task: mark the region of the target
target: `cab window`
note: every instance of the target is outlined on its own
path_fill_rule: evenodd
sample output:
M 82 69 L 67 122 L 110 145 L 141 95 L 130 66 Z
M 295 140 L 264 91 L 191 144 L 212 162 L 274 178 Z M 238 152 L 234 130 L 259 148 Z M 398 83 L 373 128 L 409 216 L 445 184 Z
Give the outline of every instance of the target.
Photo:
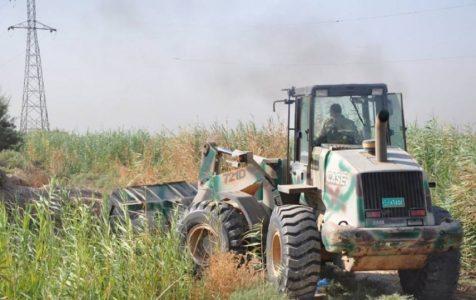
M 405 131 L 403 110 L 402 101 L 402 94 L 388 94 L 388 109 L 390 114 L 389 123 L 389 128 L 390 128 L 389 132 L 391 145 L 398 147 L 402 149 L 406 149 L 405 136 Z
M 374 96 L 341 96 L 339 97 L 316 97 L 315 101 L 314 118 L 314 144 L 317 146 L 323 144 L 345 144 L 360 145 L 363 139 L 371 139 L 374 135 L 374 130 L 375 116 L 377 109 L 377 102 Z
M 300 111 L 300 115 L 299 126 L 300 130 L 298 134 L 299 141 L 299 160 L 304 163 L 308 163 L 309 153 L 309 132 L 310 124 L 309 120 L 311 104 L 310 97 L 304 97 L 301 102 Z

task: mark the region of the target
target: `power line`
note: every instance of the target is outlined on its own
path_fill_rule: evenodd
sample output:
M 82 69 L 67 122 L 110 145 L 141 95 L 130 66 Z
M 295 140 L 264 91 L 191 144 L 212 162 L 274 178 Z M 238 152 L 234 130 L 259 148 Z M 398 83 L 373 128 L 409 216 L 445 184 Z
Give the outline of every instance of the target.
M 471 3 L 433 8 L 401 12 L 370 16 L 363 16 L 351 18 L 341 18 L 310 22 L 281 23 L 266 23 L 244 24 L 200 24 L 196 23 L 182 24 L 189 27 L 200 28 L 207 28 L 219 26 L 235 26 L 250 27 L 273 26 L 279 27 L 280 26 L 290 26 L 313 25 L 338 24 L 339 23 L 355 22 L 379 19 L 392 18 L 415 15 L 432 13 L 442 11 L 453 10 L 476 6 L 476 1 Z
M 409 59 L 386 60 L 378 61 L 343 62 L 331 63 L 259 63 L 232 61 L 224 61 L 208 59 L 196 58 L 186 58 L 174 57 L 173 60 L 179 62 L 203 64 L 226 65 L 231 65 L 255 67 L 316 67 L 335 66 L 358 65 L 368 65 L 391 64 L 406 63 L 429 62 L 435 61 L 476 59 L 476 55 L 470 55 L 466 56 L 458 56 L 436 57 L 415 58 Z
M 423 14 L 431 13 L 441 11 L 459 9 L 467 7 L 476 6 L 476 2 L 473 3 L 465 4 L 449 6 L 436 8 L 424 9 L 420 10 L 408 11 L 404 12 L 387 14 L 371 16 L 366 16 L 351 18 L 338 19 L 316 22 L 300 23 L 303 24 L 320 24 L 339 23 L 348 22 L 363 21 L 377 19 L 391 18 L 405 16 Z

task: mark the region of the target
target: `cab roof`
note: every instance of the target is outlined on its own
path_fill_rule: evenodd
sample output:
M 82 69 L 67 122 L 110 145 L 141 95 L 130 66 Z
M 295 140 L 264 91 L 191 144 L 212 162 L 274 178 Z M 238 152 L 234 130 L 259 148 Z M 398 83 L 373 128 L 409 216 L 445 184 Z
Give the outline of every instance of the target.
M 317 85 L 299 88 L 294 88 L 294 96 L 299 96 L 314 95 L 316 90 L 327 90 L 327 95 L 332 97 L 341 96 L 362 96 L 371 95 L 373 89 L 382 89 L 384 94 L 388 93 L 386 84 L 380 83 L 376 84 L 348 84 L 326 85 Z

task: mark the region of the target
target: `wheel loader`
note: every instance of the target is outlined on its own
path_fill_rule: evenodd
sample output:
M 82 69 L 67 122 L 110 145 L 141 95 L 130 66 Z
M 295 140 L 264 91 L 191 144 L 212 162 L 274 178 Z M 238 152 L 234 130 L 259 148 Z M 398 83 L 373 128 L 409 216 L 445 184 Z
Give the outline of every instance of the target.
M 232 251 L 243 254 L 246 250 L 246 235 L 252 228 L 261 227 L 261 250 L 268 278 L 281 291 L 296 299 L 312 298 L 316 292 L 316 285 L 321 275 L 321 268 L 325 263 L 332 262 L 347 271 L 398 270 L 403 292 L 419 299 L 450 299 L 455 291 L 459 275 L 462 227 L 447 211 L 432 204 L 430 189 L 435 183 L 429 181 L 422 168 L 406 150 L 405 126 L 401 94 L 388 93 L 386 84 L 347 84 L 343 85 L 323 85 L 287 89 L 287 99 L 273 102 L 273 107 L 280 102 L 287 105 L 288 135 L 286 158 L 267 158 L 258 156 L 248 151 L 230 150 L 210 142 L 203 146 L 197 186 L 182 182 L 145 187 L 132 187 L 112 195 L 111 213 L 116 216 L 126 210 L 131 217 L 137 212 L 158 209 L 166 213 L 171 207 L 180 206 L 182 213 L 179 226 L 183 239 L 183 245 L 198 267 L 206 267 L 215 251 Z

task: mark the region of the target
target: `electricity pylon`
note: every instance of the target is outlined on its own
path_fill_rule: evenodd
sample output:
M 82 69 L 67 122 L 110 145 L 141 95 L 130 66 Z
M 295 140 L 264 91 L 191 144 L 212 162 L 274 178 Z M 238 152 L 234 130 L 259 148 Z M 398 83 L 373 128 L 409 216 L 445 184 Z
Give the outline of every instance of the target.
M 20 131 L 25 133 L 32 130 L 49 130 L 49 125 L 44 86 L 43 75 L 40 52 L 37 33 L 37 30 L 46 30 L 54 33 L 56 29 L 46 25 L 36 20 L 36 4 L 35 0 L 27 0 L 27 20 L 18 24 L 8 27 L 8 30 L 19 29 L 27 29 L 26 55 L 25 60 L 24 83 L 20 127 Z

